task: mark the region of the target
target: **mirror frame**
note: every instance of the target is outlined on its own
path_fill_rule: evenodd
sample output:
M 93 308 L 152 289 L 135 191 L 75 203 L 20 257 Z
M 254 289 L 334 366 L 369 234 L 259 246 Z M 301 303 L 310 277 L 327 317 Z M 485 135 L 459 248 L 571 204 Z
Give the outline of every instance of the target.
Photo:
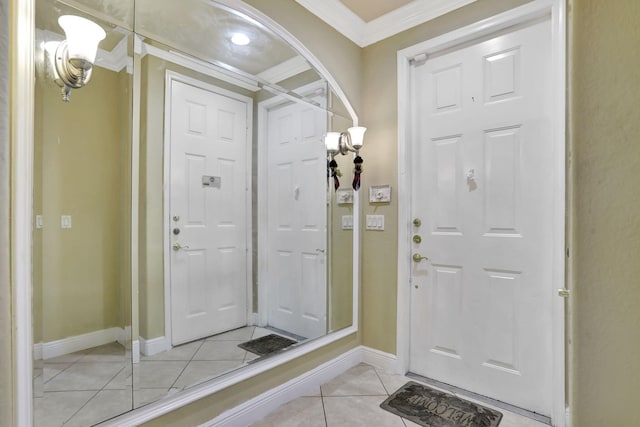
M 11 218 L 11 280 L 13 316 L 12 330 L 18 332 L 13 334 L 13 373 L 14 421 L 16 425 L 33 426 L 33 381 L 32 265 L 33 255 L 32 249 L 34 148 L 35 72 L 35 0 L 14 0 L 10 9 L 10 20 L 13 24 L 10 36 L 10 80 L 13 84 L 10 102 L 11 120 Z M 353 309 L 351 326 L 316 339 L 281 354 L 230 372 L 200 385 L 123 414 L 101 425 L 132 425 L 148 421 L 307 354 L 358 331 L 359 308 L 360 208 L 360 197 L 354 197 L 353 212 Z M 215 0 L 219 3 L 234 9 L 265 26 L 285 40 L 309 62 L 325 79 L 348 111 L 354 126 L 358 126 L 358 118 L 348 99 L 333 76 L 307 48 L 282 26 L 260 11 L 240 0 Z M 137 130 L 134 126 L 132 150 L 132 230 L 137 230 L 139 141 L 135 138 Z M 138 244 L 137 233 L 132 232 L 132 289 L 137 287 Z M 137 298 L 132 298 L 132 304 L 137 304 Z M 139 112 L 134 104 L 133 114 Z

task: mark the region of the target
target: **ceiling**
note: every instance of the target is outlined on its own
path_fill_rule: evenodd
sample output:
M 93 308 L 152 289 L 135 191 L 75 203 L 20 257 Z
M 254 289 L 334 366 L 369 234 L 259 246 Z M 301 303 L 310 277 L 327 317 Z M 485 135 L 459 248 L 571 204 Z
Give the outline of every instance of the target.
M 360 46 L 365 47 L 466 5 L 477 0 L 295 0 L 301 5 Z
M 405 5 L 411 2 L 413 0 L 365 0 L 367 1 L 359 0 L 341 0 L 342 3 L 365 22 L 369 22 Z

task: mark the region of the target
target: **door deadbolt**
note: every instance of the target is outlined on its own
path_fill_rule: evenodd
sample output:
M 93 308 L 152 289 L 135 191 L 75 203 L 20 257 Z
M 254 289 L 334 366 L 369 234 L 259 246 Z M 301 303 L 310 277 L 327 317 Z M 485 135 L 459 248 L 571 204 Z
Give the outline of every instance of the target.
M 414 235 L 412 241 L 413 239 L 413 242 L 417 244 L 421 243 L 422 239 L 420 235 Z
M 413 225 L 417 227 L 420 227 L 422 223 L 420 219 L 419 218 L 415 218 L 413 221 Z
M 178 222 L 180 220 L 180 216 L 178 215 L 174 215 L 173 217 L 173 221 Z
M 175 235 L 179 235 L 180 233 L 180 229 L 178 228 L 174 228 L 173 230 L 173 234 Z

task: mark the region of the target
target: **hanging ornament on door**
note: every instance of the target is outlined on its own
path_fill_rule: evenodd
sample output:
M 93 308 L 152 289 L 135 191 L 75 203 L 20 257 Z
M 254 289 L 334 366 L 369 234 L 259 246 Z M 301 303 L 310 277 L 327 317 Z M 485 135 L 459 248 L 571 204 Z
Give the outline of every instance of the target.
M 361 183 L 361 177 L 363 160 L 361 156 L 357 155 L 354 159 L 354 176 L 352 184 L 354 191 L 358 191 L 360 187 Z

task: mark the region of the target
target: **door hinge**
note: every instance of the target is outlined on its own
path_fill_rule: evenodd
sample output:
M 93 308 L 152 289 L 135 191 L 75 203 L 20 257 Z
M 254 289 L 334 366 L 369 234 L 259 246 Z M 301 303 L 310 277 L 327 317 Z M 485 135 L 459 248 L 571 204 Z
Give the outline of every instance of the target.
M 570 292 L 568 289 L 564 288 L 560 288 L 559 290 L 558 288 L 558 294 L 560 297 L 567 298 L 570 296 Z

